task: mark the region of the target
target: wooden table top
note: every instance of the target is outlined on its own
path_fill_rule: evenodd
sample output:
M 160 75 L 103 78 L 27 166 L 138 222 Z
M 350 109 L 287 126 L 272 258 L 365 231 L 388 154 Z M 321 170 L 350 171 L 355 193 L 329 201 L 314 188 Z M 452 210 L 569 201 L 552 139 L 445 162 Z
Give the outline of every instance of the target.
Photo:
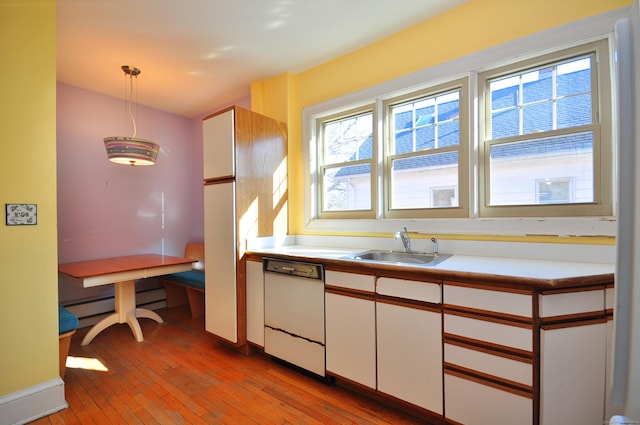
M 92 277 L 130 271 L 185 264 L 196 262 L 196 259 L 178 257 L 156 254 L 145 254 L 141 255 L 136 255 L 76 262 L 59 264 L 58 271 L 73 277 L 82 279 Z

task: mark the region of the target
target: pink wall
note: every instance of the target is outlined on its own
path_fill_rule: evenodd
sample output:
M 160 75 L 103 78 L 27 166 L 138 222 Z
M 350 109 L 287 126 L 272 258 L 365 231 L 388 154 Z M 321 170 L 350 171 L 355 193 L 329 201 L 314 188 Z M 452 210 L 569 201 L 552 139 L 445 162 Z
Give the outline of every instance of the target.
M 137 107 L 137 136 L 155 141 L 161 146 L 156 165 L 148 167 L 134 167 L 115 164 L 108 161 L 102 139 L 107 136 L 130 136 L 131 132 L 123 100 L 118 99 L 64 84 L 57 84 L 57 188 L 58 210 L 58 259 L 59 263 L 123 255 L 146 253 L 164 253 L 168 255 L 181 255 L 187 241 L 203 241 L 202 157 L 201 136 L 193 134 L 200 122 L 141 106 Z M 60 301 L 90 296 L 92 291 L 77 291 L 61 288 Z
M 160 145 L 157 163 L 150 167 L 121 165 L 108 162 L 102 139 L 107 136 L 131 136 L 131 131 L 123 100 L 58 82 L 57 89 L 57 189 L 58 211 L 58 259 L 60 263 L 143 253 L 163 253 L 169 255 L 182 255 L 186 242 L 202 242 L 204 238 L 204 218 L 202 172 L 202 117 L 190 119 L 138 105 L 136 117 L 137 137 L 153 140 Z M 98 295 L 106 289 L 88 290 L 60 287 L 60 302 Z M 247 107 L 251 100 L 247 97 L 235 103 Z

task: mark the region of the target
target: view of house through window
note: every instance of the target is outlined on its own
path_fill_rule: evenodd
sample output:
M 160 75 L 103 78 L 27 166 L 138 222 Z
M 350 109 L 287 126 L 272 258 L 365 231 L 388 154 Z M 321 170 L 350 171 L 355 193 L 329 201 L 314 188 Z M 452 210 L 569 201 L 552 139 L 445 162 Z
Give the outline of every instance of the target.
M 521 205 L 559 203 L 588 203 L 594 201 L 594 133 L 597 129 L 593 127 L 594 105 L 592 89 L 592 65 L 594 58 L 592 54 L 489 80 L 489 105 L 487 113 L 490 166 L 488 171 L 490 178 L 489 205 Z M 574 181 L 572 185 L 566 184 L 569 180 Z
M 458 207 L 457 190 L 459 178 L 458 173 L 458 149 L 460 145 L 460 127 L 459 123 L 460 105 L 460 89 L 445 93 L 391 105 L 389 111 L 391 132 L 387 157 L 390 163 L 390 209 L 403 209 L 451 207 Z M 448 196 L 436 193 L 444 185 L 453 189 L 447 192 Z
M 322 194 L 323 211 L 372 210 L 371 194 L 372 186 L 373 134 L 373 115 L 370 111 L 352 116 L 324 122 L 322 126 L 323 141 Z

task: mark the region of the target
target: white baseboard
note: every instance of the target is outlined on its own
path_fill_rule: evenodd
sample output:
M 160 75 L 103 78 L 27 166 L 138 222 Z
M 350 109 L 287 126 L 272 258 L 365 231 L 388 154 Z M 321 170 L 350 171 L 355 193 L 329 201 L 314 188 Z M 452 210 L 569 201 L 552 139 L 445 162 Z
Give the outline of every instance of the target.
M 16 392 L 6 395 L 0 397 L 0 424 L 12 425 L 17 424 L 24 424 L 64 409 L 68 407 L 65 397 L 64 390 L 64 381 L 59 377 Z

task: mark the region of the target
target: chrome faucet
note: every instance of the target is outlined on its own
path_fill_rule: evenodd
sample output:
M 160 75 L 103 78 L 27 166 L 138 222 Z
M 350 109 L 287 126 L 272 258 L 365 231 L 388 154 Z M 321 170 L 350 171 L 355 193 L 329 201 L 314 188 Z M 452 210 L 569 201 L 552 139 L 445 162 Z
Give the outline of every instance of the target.
M 433 244 L 433 254 L 434 256 L 438 255 L 438 240 L 434 237 L 433 237 L 430 239 Z
M 410 238 L 409 233 L 406 227 L 403 227 L 403 231 L 399 231 L 395 233 L 395 235 L 394 239 L 400 239 L 402 242 L 404 248 L 404 252 L 409 252 L 411 251 L 410 242 Z

